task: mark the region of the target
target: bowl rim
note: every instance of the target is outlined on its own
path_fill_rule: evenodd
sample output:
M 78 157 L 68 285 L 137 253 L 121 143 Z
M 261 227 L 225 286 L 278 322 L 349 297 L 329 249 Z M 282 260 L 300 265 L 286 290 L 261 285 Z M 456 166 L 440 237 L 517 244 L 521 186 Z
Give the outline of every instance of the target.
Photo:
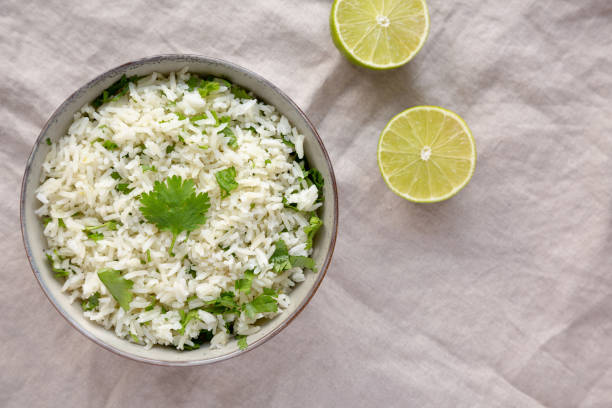
M 163 366 L 194 366 L 210 364 L 230 359 L 254 349 L 276 336 L 298 316 L 310 301 L 320 286 L 330 264 L 334 250 L 338 231 L 338 194 L 335 176 L 329 155 L 315 127 L 307 116 L 292 99 L 271 82 L 258 74 L 239 65 L 217 58 L 193 54 L 160 54 L 131 61 L 117 66 L 94 77 L 68 96 L 53 112 L 42 128 L 29 154 L 21 184 L 20 195 L 20 227 L 28 261 L 39 285 L 52 305 L 69 324 L 84 336 L 103 348 L 120 356 L 144 363 Z M 313 134 L 322 151 L 329 172 L 333 194 L 333 222 L 330 242 L 324 262 L 317 274 L 314 284 L 300 304 L 286 319 L 261 338 L 250 344 L 243 350 L 239 349 L 230 353 L 208 359 L 198 359 L 182 361 L 173 361 L 142 357 L 113 346 L 97 338 L 73 319 L 68 312 L 57 303 L 53 295 L 41 277 L 41 273 L 34 260 L 30 246 L 30 240 L 25 222 L 25 193 L 28 179 L 32 166 L 34 156 L 43 141 L 50 126 L 72 101 L 89 88 L 110 77 L 118 76 L 132 68 L 166 60 L 175 61 L 193 62 L 223 65 L 253 78 L 268 87 L 288 103 L 303 119 Z

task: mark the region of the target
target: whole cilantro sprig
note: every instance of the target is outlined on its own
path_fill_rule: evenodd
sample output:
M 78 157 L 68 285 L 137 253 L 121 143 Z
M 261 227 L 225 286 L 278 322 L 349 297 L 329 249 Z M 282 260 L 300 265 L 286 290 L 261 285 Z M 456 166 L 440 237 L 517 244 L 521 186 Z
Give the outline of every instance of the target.
M 141 205 L 140 210 L 147 221 L 156 225 L 160 230 L 170 231 L 173 235 L 172 243 L 168 252 L 173 255 L 172 251 L 178 235 L 183 231 L 190 232 L 206 222 L 206 215 L 211 203 L 207 193 L 196 194 L 193 180 L 184 180 L 179 176 L 173 176 L 168 178 L 163 182 L 156 181 L 152 191 L 142 194 L 140 200 Z

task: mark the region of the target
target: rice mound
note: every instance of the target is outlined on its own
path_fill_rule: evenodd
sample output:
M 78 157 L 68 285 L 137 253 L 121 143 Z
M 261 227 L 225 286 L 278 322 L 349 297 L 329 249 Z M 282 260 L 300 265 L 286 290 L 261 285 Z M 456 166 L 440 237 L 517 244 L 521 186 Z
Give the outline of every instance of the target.
M 233 334 L 249 335 L 258 331 L 257 319 L 272 317 L 289 306 L 291 300 L 288 295 L 295 284 L 304 280 L 305 269 L 297 267 L 276 274 L 269 260 L 275 249 L 274 243 L 281 238 L 287 245 L 290 255 L 310 256 L 304 227 L 308 226 L 310 213 L 319 207 L 317 187 L 305 182 L 303 168 L 303 136 L 275 108 L 256 99 L 235 97 L 228 81 L 215 79 L 220 88 L 206 97 L 186 84 L 192 75 L 184 70 L 166 75 L 154 74 L 129 83 L 126 93 L 95 108 L 90 103 L 77 113 L 66 135 L 53 144 L 45 160 L 37 198 L 42 204 L 36 213 L 47 221 L 44 232 L 54 268 L 70 271 L 61 289 L 74 301 L 86 300 L 96 292 L 100 294 L 98 307 L 83 312 L 87 318 L 115 332 L 117 336 L 151 347 L 156 344 L 173 346 L 179 349 L 194 346 L 193 340 L 205 329 L 212 333 L 211 348 L 220 347 L 232 337 L 228 326 L 233 325 Z M 196 193 L 207 193 L 211 202 L 207 222 L 187 235 L 181 232 L 174 248 L 174 257 L 168 251 L 173 235 L 146 222 L 140 211 L 139 195 L 152 190 L 154 183 L 175 175 L 195 181 Z M 219 297 L 222 292 L 234 290 L 235 281 L 251 268 L 255 273 L 250 294 L 236 293 L 241 302 L 248 302 L 268 288 L 278 292 L 278 312 L 260 313 L 250 319 L 243 313 L 216 315 L 197 308 Z M 124 278 L 134 282 L 129 312 L 122 309 L 96 274 L 105 268 L 119 270 Z M 233 166 L 236 170 L 237 188 L 223 199 L 214 173 Z M 109 222 L 116 221 L 116 230 L 96 230 L 104 236 L 96 241 L 89 238 L 84 228 Z M 197 317 L 188 321 L 182 334 L 181 311 L 197 309 Z M 230 148 L 224 129 L 230 125 L 238 147 Z M 231 123 L 219 123 L 220 116 L 230 116 Z M 121 192 L 116 186 L 125 183 Z

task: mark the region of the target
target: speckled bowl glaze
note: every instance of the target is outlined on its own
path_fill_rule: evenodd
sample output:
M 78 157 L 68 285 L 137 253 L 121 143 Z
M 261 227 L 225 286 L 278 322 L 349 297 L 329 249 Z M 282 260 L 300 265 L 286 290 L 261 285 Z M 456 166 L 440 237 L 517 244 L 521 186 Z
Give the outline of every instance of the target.
M 33 271 L 41 287 L 53 305 L 74 328 L 99 345 L 119 355 L 139 361 L 167 366 L 186 366 L 207 364 L 231 358 L 259 346 L 280 332 L 303 310 L 321 284 L 331 260 L 337 233 L 338 212 L 337 189 L 331 162 L 322 141 L 313 125 L 295 103 L 278 88 L 262 77 L 244 68 L 222 60 L 194 55 L 160 55 L 139 60 L 122 65 L 100 75 L 74 92 L 52 115 L 43 128 L 34 145 L 28 160 L 22 184 L 20 203 L 20 214 L 23 239 L 27 255 Z M 307 273 L 305 281 L 297 285 L 290 295 L 292 302 L 291 306 L 280 315 L 262 324 L 262 330 L 248 338 L 249 344 L 247 350 L 239 350 L 234 339 L 222 348 L 210 351 L 207 347 L 192 351 L 181 352 L 169 347 L 154 347 L 148 350 L 143 347 L 116 337 L 113 331 L 107 330 L 85 318 L 78 302 L 70 303 L 67 295 L 61 292 L 61 283 L 54 278 L 43 252 L 46 247 L 41 220 L 34 213 L 40 204 L 35 197 L 35 191 L 39 184 L 41 173 L 41 165 L 50 148 L 44 141 L 48 138 L 55 141 L 65 135 L 76 111 L 99 95 L 102 91 L 123 75 L 147 75 L 153 72 L 166 73 L 179 70 L 186 66 L 192 72 L 224 77 L 241 86 L 251 90 L 261 99 L 277 108 L 305 136 L 304 151 L 310 164 L 320 170 L 325 180 L 325 201 L 321 211 L 324 226 L 316 236 L 313 257 L 319 269 L 318 273 Z

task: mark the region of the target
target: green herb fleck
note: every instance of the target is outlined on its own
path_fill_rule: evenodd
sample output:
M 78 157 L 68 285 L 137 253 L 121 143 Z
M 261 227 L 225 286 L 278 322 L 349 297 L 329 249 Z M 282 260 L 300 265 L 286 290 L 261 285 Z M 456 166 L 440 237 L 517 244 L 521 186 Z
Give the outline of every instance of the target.
M 94 294 L 89 297 L 85 300 L 82 301 L 81 305 L 83 310 L 86 311 L 90 311 L 96 308 L 99 304 L 99 297 L 101 296 L 99 292 L 95 292 Z
M 239 307 L 234 297 L 234 293 L 230 291 L 222 292 L 219 298 L 207 302 L 203 309 L 208 312 L 214 314 L 233 313 L 238 311 Z
M 45 226 L 49 224 L 49 222 L 53 221 L 52 220 L 52 217 L 43 217 L 43 223 Z
M 87 237 L 95 242 L 96 242 L 104 238 L 104 237 L 103 233 L 91 232 L 87 232 Z
M 199 145 L 198 147 L 201 149 L 206 150 L 210 147 L 207 145 Z
M 271 164 L 271 160 L 270 159 L 266 159 L 264 162 L 265 166 L 268 166 L 266 165 Z
M 153 190 L 148 193 L 142 194 L 140 201 L 141 205 L 140 210 L 147 221 L 156 225 L 160 230 L 170 231 L 173 236 L 169 252 L 171 254 L 178 235 L 183 231 L 190 232 L 206 222 L 206 214 L 210 206 L 210 201 L 207 193 L 196 194 L 194 180 L 184 180 L 178 176 L 173 176 L 168 178 L 163 182 L 156 181 Z
M 226 136 L 228 138 L 227 142 L 229 147 L 233 149 L 237 148 L 238 147 L 237 138 L 231 128 L 227 127 L 220 132 Z
M 306 249 L 312 248 L 314 236 L 323 224 L 322 220 L 313 214 L 310 218 L 308 226 L 304 227 L 303 231 L 307 234 L 307 240 Z
M 151 256 L 150 249 L 147 249 L 146 254 L 147 258 L 147 262 L 149 262 L 150 264 L 151 260 Z
M 233 166 L 215 173 L 216 179 L 221 189 L 221 198 L 224 198 L 230 195 L 231 191 L 237 188 L 238 184 L 235 180 L 236 175 L 236 171 Z
M 168 145 L 166 148 L 166 154 L 170 154 L 175 149 L 175 145 Z
M 247 341 L 247 336 L 245 335 L 236 335 L 237 343 L 238 348 L 241 350 L 245 350 L 247 347 L 248 346 Z
M 254 318 L 257 313 L 278 312 L 277 300 L 272 296 L 276 296 L 274 291 L 274 295 L 264 293 L 258 296 L 244 306 L 244 310 L 247 317 Z
M 244 276 L 242 279 L 236 280 L 235 285 L 236 292 L 237 291 L 242 292 L 246 294 L 249 294 L 251 290 L 252 282 L 255 276 L 254 271 L 252 268 L 251 270 L 247 270 L 244 272 Z
M 117 180 L 121 179 L 121 175 L 116 171 L 112 172 L 110 176 L 115 180 Z
M 128 188 L 128 187 L 130 183 L 118 183 L 115 187 L 116 190 L 123 193 L 124 194 L 128 194 L 135 189 L 133 188 Z
M 178 311 L 181 317 L 181 329 L 179 329 L 179 334 L 184 334 L 185 330 L 186 327 L 189 322 L 194 319 L 198 319 L 198 311 L 199 310 L 195 309 L 186 313 L 182 310 Z
M 219 83 L 210 81 L 204 81 L 200 86 L 198 90 L 198 91 L 202 98 L 204 98 L 210 94 L 218 90 L 219 90 L 220 86 Z
M 65 277 L 66 277 L 70 274 L 67 270 L 58 268 L 55 267 L 55 262 L 53 258 L 50 253 L 45 253 L 46 256 L 51 266 L 52 272 L 54 272 L 56 278 Z M 62 258 L 60 257 L 58 256 L 58 258 Z
M 193 116 L 189 118 L 190 122 L 194 123 L 200 120 L 208 119 L 206 113 L 201 113 L 201 114 L 194 116 Z
M 231 89 L 230 89 L 232 94 L 237 98 L 242 99 L 255 99 L 251 96 L 250 96 L 246 90 L 238 85 L 232 84 Z
M 113 151 L 118 149 L 118 145 L 115 143 L 109 140 L 107 140 L 102 143 L 102 146 L 106 149 L 110 151 Z
M 114 298 L 125 311 L 129 311 L 129 305 L 132 300 L 133 296 L 131 289 L 133 285 L 133 281 L 125 279 L 121 276 L 120 271 L 112 269 L 103 269 L 98 272 L 98 276 L 100 280 L 106 287 Z
M 89 226 L 84 228 L 84 231 L 92 231 L 103 228 L 107 228 L 109 230 L 113 230 L 113 231 L 117 230 L 117 226 L 118 222 L 113 220 L 112 220 L 103 224 L 95 226 Z
M 280 273 L 293 267 L 300 267 L 315 270 L 315 264 L 313 259 L 303 256 L 297 256 L 289 255 L 288 249 L 285 243 L 281 238 L 275 244 L 275 250 L 269 260 L 273 267 L 274 272 Z
M 46 141 L 47 145 L 51 146 L 52 142 L 51 142 L 50 138 L 46 138 Z
M 151 165 L 141 164 L 141 165 L 143 172 L 144 172 L 148 171 L 157 172 L 157 168 L 153 165 Z
M 180 121 L 181 119 L 181 121 L 186 119 L 186 116 L 181 112 L 174 112 L 176 116 L 177 116 Z
M 104 104 L 112 100 L 116 100 L 127 93 L 129 89 L 129 83 L 132 82 L 136 83 L 143 77 L 136 76 L 132 76 L 128 77 L 124 74 L 120 79 L 105 90 L 104 90 L 102 94 L 92 101 L 92 106 L 97 109 Z

